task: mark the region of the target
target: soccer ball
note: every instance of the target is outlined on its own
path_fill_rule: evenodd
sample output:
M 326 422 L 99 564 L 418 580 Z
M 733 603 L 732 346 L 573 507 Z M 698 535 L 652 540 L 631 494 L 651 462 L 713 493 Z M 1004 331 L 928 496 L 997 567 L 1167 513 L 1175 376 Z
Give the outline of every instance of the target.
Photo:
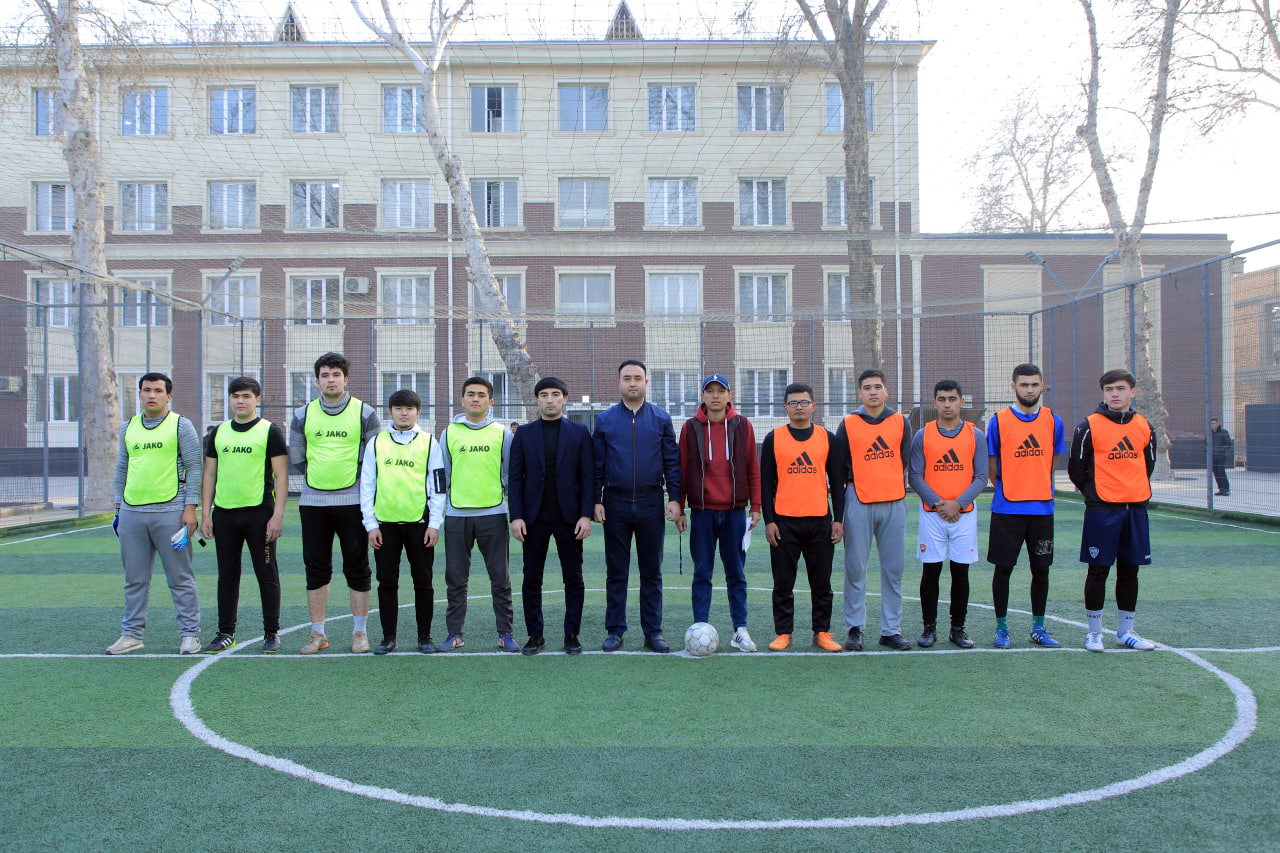
M 694 657 L 705 657 L 714 654 L 718 647 L 719 638 L 718 633 L 714 626 L 705 622 L 701 622 L 691 625 L 687 630 L 685 636 L 685 650 Z

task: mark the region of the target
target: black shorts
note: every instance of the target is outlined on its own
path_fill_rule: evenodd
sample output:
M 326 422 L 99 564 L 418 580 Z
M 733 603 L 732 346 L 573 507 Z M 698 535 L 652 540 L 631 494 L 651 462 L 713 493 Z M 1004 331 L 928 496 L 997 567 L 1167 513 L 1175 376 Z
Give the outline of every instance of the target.
M 1091 565 L 1109 566 L 1118 560 L 1134 565 L 1150 565 L 1151 553 L 1148 516 L 1145 506 L 1113 509 L 1085 508 L 1081 542 L 1080 562 Z
M 990 528 L 987 561 L 996 566 L 1015 566 L 1024 542 L 1027 549 L 1030 568 L 1034 571 L 1050 568 L 1053 560 L 1054 515 L 1011 514 L 992 512 L 990 516 Z
M 368 556 L 368 542 L 359 505 L 336 506 L 299 506 L 303 558 L 306 575 L 306 588 L 311 591 L 330 584 L 333 571 L 333 539 L 337 537 L 342 557 L 344 575 L 349 589 L 359 592 L 371 591 L 372 579 Z

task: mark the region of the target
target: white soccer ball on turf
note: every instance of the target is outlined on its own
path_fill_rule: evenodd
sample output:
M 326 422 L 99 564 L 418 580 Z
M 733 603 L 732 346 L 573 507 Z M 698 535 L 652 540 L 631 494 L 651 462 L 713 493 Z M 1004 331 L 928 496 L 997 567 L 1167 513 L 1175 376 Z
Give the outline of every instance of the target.
M 691 625 L 687 630 L 685 636 L 685 650 L 694 657 L 705 657 L 714 654 L 718 647 L 719 638 L 718 633 L 714 626 L 705 622 L 701 622 Z

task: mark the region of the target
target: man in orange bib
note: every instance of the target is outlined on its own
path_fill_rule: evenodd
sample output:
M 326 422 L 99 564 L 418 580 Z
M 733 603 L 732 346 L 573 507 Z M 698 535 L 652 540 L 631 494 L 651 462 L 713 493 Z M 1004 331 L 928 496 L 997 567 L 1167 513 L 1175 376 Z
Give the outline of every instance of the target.
M 1075 428 L 1067 475 L 1084 496 L 1086 506 L 1082 536 L 1080 561 L 1089 565 L 1084 590 L 1088 631 L 1085 646 L 1089 651 L 1103 652 L 1102 610 L 1105 602 L 1105 584 L 1113 561 L 1118 569 L 1115 590 L 1118 613 L 1117 646 L 1140 650 L 1153 650 L 1156 645 L 1134 633 L 1133 626 L 1138 590 L 1138 566 L 1151 564 L 1151 551 L 1146 506 L 1151 496 L 1150 476 L 1155 466 L 1156 440 L 1146 419 L 1131 409 L 1137 380 L 1128 370 L 1112 370 L 1103 374 L 1099 381 L 1104 400 L 1097 410 Z

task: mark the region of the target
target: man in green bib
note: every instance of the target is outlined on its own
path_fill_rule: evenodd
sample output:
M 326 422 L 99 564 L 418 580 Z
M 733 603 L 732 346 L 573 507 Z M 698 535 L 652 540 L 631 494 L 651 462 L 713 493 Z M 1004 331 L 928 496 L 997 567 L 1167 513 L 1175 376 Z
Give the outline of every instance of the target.
M 201 466 L 200 437 L 191 421 L 170 410 L 173 385 L 168 375 L 151 372 L 140 378 L 138 399 L 142 412 L 129 420 L 121 430 L 114 486 L 121 554 L 125 572 L 125 613 L 119 639 L 105 651 L 112 656 L 142 649 L 153 566 L 157 553 L 163 566 L 177 614 L 181 635 L 179 653 L 190 654 L 199 651 L 200 615 L 190 549 L 183 541 L 180 550 L 172 539 L 181 528 L 188 538 L 196 530 L 196 509 L 200 499 Z
M 258 416 L 261 387 L 256 379 L 241 375 L 228 384 L 228 405 L 233 417 L 216 428 L 206 444 L 202 496 L 204 511 L 201 528 L 202 536 L 215 539 L 218 567 L 218 633 L 201 651 L 212 654 L 234 647 L 244 545 L 249 545 L 250 557 L 260 590 L 264 630 L 263 653 L 279 652 L 281 592 L 275 544 L 281 535 L 288 488 L 288 457 L 284 436 L 276 425 Z
M 290 429 L 289 454 L 291 469 L 305 476 L 299 504 L 308 604 L 312 625 L 311 638 L 299 649 L 301 654 L 315 654 L 329 646 L 325 632 L 325 615 L 333 569 L 333 540 L 336 534 L 342 552 L 343 570 L 349 589 L 353 618 L 352 653 L 369 653 L 367 621 L 372 583 L 368 557 L 368 545 L 359 507 L 359 476 L 364 447 L 381 429 L 376 410 L 347 393 L 349 362 L 342 354 L 330 352 L 319 357 L 313 366 L 320 397 L 294 411 Z
M 499 648 L 516 653 L 520 648 L 513 638 L 513 611 L 509 564 L 506 492 L 512 436 L 509 430 L 491 417 L 493 386 L 488 380 L 477 376 L 463 380 L 461 400 L 463 411 L 442 431 L 441 439 L 447 483 L 446 525 L 445 529 L 447 606 L 446 615 L 447 638 L 437 647 L 441 652 L 462 648 L 472 547 L 478 545 L 489 575 Z

